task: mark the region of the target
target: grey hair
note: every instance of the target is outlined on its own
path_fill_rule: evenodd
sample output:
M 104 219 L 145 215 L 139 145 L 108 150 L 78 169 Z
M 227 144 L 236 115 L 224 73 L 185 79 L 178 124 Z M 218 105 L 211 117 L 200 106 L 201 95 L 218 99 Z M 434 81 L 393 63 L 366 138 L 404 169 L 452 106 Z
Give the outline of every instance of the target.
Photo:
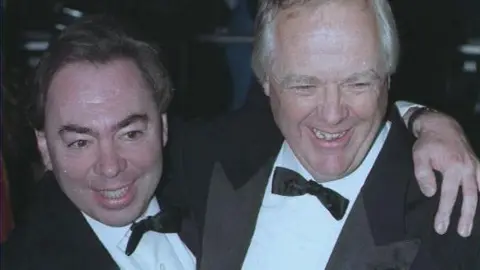
M 340 0 L 260 0 L 259 12 L 257 16 L 252 58 L 252 68 L 258 80 L 262 83 L 267 79 L 267 68 L 273 65 L 273 54 L 275 39 L 275 18 L 279 11 L 287 9 L 293 6 L 305 5 L 314 1 L 318 4 L 329 2 L 342 1 Z M 399 42 L 394 17 L 389 4 L 387 0 L 366 0 L 374 12 L 376 19 L 380 41 L 381 52 L 386 65 L 386 69 L 389 75 L 394 73 L 397 66 L 399 55 Z

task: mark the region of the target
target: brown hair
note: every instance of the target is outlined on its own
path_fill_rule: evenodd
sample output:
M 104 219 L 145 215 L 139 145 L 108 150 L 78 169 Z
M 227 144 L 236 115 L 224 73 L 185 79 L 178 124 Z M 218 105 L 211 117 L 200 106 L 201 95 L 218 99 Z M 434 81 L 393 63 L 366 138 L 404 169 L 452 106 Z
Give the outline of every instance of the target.
M 82 18 L 62 31 L 59 36 L 50 43 L 49 48 L 42 57 L 34 73 L 31 90 L 31 98 L 27 109 L 29 120 L 36 130 L 43 130 L 45 119 L 45 104 L 49 87 L 54 76 L 61 68 L 70 63 L 85 61 L 104 64 L 114 60 L 125 58 L 133 60 L 141 72 L 145 81 L 150 88 L 160 113 L 165 112 L 173 94 L 173 89 L 166 69 L 159 59 L 158 51 L 150 44 L 134 37 L 133 32 L 113 18 L 105 15 L 96 15 Z

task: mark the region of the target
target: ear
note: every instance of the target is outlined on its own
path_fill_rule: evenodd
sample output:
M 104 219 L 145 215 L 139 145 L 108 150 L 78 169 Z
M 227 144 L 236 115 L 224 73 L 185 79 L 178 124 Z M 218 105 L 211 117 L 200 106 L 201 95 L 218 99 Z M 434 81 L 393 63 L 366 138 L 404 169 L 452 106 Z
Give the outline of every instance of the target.
M 270 96 L 270 83 L 269 83 L 270 81 L 268 76 L 266 76 L 262 84 L 263 89 L 266 96 Z
M 161 125 L 162 139 L 162 143 L 165 148 L 165 146 L 168 140 L 168 121 L 166 113 L 163 113 L 161 116 Z
M 43 131 L 35 131 L 37 142 L 37 146 L 41 154 L 43 163 L 47 170 L 52 170 L 52 165 L 48 148 L 46 139 L 45 134 Z

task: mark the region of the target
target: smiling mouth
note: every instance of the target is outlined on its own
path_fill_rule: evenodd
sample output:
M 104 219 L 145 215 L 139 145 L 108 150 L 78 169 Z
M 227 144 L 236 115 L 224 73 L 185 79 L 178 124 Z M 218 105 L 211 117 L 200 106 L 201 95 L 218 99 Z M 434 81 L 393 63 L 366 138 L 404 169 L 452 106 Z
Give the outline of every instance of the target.
M 103 190 L 99 191 L 99 194 L 103 197 L 107 199 L 114 200 L 119 199 L 125 196 L 131 187 L 131 185 L 129 185 L 122 188 L 115 190 Z
M 322 131 L 316 128 L 313 128 L 312 131 L 316 138 L 327 141 L 334 141 L 340 139 L 346 135 L 348 131 L 348 130 L 342 132 L 336 133 L 331 133 Z

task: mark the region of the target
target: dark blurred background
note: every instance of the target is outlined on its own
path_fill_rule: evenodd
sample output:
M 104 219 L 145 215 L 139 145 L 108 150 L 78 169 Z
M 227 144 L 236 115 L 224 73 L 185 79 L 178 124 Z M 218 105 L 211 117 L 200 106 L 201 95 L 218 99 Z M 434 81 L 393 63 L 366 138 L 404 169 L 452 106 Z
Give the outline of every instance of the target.
M 48 40 L 76 19 L 87 14 L 108 13 L 137 24 L 147 38 L 161 46 L 176 89 L 175 97 L 169 113 L 186 119 L 199 118 L 210 118 L 229 111 L 235 110 L 256 99 L 255 95 L 259 90 L 250 67 L 251 44 L 253 31 L 253 19 L 256 12 L 257 0 L 67 0 L 3 0 L 2 5 L 2 55 L 2 162 L 8 170 L 10 195 L 15 220 L 19 220 L 33 183 L 42 172 L 33 133 L 24 118 L 22 104 L 27 88 L 28 76 L 42 53 L 48 46 Z M 397 21 L 402 47 L 401 59 L 397 74 L 393 77 L 391 95 L 396 100 L 407 100 L 431 106 L 452 115 L 462 124 L 475 147 L 480 150 L 480 0 L 391 0 L 391 4 Z

